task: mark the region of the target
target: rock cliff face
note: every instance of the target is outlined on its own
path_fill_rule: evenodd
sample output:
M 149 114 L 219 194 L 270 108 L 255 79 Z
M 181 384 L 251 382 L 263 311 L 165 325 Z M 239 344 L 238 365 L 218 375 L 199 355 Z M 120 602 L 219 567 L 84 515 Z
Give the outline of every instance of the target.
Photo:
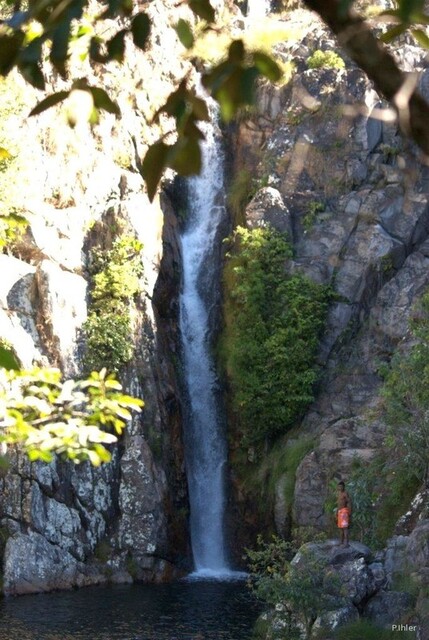
M 331 308 L 319 355 L 323 375 L 315 399 L 302 421 L 299 432 L 316 438 L 316 446 L 302 461 L 297 472 L 293 504 L 284 505 L 281 486 L 274 497 L 277 529 L 281 530 L 290 509 L 295 525 L 325 528 L 327 523 L 324 508 L 328 484 L 334 478 L 346 477 L 356 456 L 368 461 L 384 442 L 385 426 L 377 414 L 381 379 L 378 373 L 380 363 L 388 362 L 398 343 L 405 349 L 410 338 L 408 324 L 413 305 L 429 285 L 428 270 L 429 190 L 428 171 L 407 142 L 400 139 L 394 124 L 378 119 L 379 110 L 387 107 L 374 92 L 361 71 L 348 62 L 335 68 L 309 68 L 308 59 L 315 50 L 339 51 L 328 32 L 310 13 L 298 10 L 288 16 L 301 37 L 278 48 L 284 60 L 293 59 L 297 69 L 290 83 L 280 88 L 260 87 L 257 112 L 240 122 L 232 133 L 234 171 L 249 171 L 256 179 L 255 186 L 262 185 L 244 212 L 246 223 L 254 227 L 269 223 L 279 230 L 288 232 L 293 245 L 294 257 L 289 268 L 291 272 L 303 272 L 319 283 L 331 283 L 338 297 Z M 396 53 L 404 68 L 421 70 L 421 90 L 426 91 L 428 73 L 422 51 L 405 41 Z M 242 518 L 248 517 L 245 492 L 236 498 L 243 505 Z
M 127 391 L 146 400 L 142 417 L 132 423 L 109 465 L 99 470 L 57 461 L 49 465 L 31 464 L 17 451 L 10 451 L 10 472 L 0 480 L 0 548 L 4 556 L 4 590 L 11 595 L 101 582 L 168 579 L 178 566 L 186 569 L 189 557 L 188 504 L 181 431 L 180 377 L 177 293 L 180 283 L 180 249 L 173 203 L 178 191 L 168 180 L 161 199 L 149 204 L 138 169 L 145 147 L 158 133 L 148 125 L 154 109 L 188 67 L 174 53 L 179 42 L 168 28 L 175 0 L 153 0 L 149 9 L 155 22 L 151 50 L 146 55 L 130 53 L 128 70 L 112 65 L 109 82 L 124 114 L 120 123 L 104 115 L 92 138 L 82 122 L 72 131 L 47 113 L 30 122 L 23 117 L 37 100 L 30 90 L 19 88 L 18 112 L 9 108 L 2 121 L 20 133 L 13 142 L 20 158 L 20 177 L 7 172 L 9 204 L 28 215 L 31 222 L 25 238 L 17 244 L 12 255 L 0 255 L 0 335 L 13 346 L 23 366 L 54 364 L 71 377 L 81 372 L 82 343 L 80 329 L 87 316 L 88 256 L 94 244 L 108 243 L 112 219 L 124 220 L 144 244 L 144 291 L 136 318 L 135 359 L 122 376 Z M 256 112 L 241 120 L 229 134 L 232 175 L 244 169 L 251 172 L 257 192 L 244 213 L 249 227 L 269 224 L 289 234 L 295 251 L 289 269 L 306 273 L 318 282 L 332 284 L 339 297 L 332 307 L 318 358 L 324 372 L 315 401 L 303 419 L 300 432 L 316 438 L 317 445 L 298 466 L 293 504 L 286 504 L 281 485 L 276 486 L 273 519 L 279 531 L 286 532 L 291 511 L 296 525 L 325 528 L 324 504 L 329 479 L 347 474 L 354 456 L 369 460 L 384 440 L 385 427 L 380 419 L 368 419 L 368 411 L 378 408 L 379 362 L 388 361 L 398 343 L 406 344 L 412 305 L 429 285 L 429 174 L 409 145 L 398 137 L 394 124 L 377 119 L 377 109 L 385 106 L 355 67 L 308 69 L 307 60 L 314 49 L 335 50 L 335 44 L 315 17 L 300 9 L 289 16 L 300 35 L 278 48 L 285 61 L 293 59 L 297 68 L 290 83 L 280 88 L 260 86 Z M 245 489 L 239 488 L 233 498 L 245 530 L 262 528 L 254 506 L 248 503 Z M 429 76 L 420 50 L 405 42 L 400 55 L 408 69 L 422 69 L 422 90 L 426 92 Z M 408 530 L 407 548 L 417 543 Z M 143 89 L 136 80 L 145 77 Z
M 12 163 L 7 174 L 8 185 L 1 183 L 7 206 L 25 214 L 30 222 L 27 232 L 8 255 L 0 255 L 0 336 L 13 347 L 23 367 L 48 364 L 60 367 L 68 377 L 82 373 L 82 344 L 81 327 L 87 317 L 88 260 L 94 246 L 109 247 L 114 225 L 122 222 L 144 243 L 142 291 L 135 315 L 134 359 L 121 375 L 126 391 L 145 400 L 144 413 L 129 426 L 110 463 L 97 470 L 84 463 L 78 466 L 56 460 L 48 465 L 32 464 L 18 451 L 9 451 L 10 468 L 0 482 L 0 519 L 4 593 L 9 594 L 27 593 L 110 581 L 165 580 L 175 571 L 172 563 L 185 564 L 188 552 L 186 483 L 184 474 L 176 375 L 174 365 L 175 338 L 165 335 L 162 319 L 174 313 L 179 258 L 173 211 L 167 195 L 150 205 L 137 167 L 144 148 L 158 132 L 147 126 L 154 95 L 160 102 L 187 67 L 173 52 L 181 45 L 168 25 L 173 2 L 166 0 L 151 3 L 150 11 L 153 18 L 152 45 L 148 53 L 130 52 L 126 69 L 113 65 L 106 78 L 121 107 L 122 119 L 118 122 L 106 114 L 92 133 L 80 122 L 72 132 L 63 122 L 59 113 L 48 112 L 32 121 L 25 117 L 37 97 L 14 78 L 9 91 L 19 91 L 19 100 L 5 104 L 2 119 L 17 136 L 8 143 L 15 145 L 20 163 L 18 176 Z M 145 76 L 145 88 L 138 88 L 136 78 Z

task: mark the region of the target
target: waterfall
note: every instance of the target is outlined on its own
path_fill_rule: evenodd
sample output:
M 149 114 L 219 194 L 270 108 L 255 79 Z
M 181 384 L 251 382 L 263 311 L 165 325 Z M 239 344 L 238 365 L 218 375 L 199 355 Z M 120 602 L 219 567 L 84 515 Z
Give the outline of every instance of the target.
M 247 5 L 247 15 L 246 17 L 250 20 L 257 20 L 266 16 L 270 13 L 271 7 L 271 0 L 248 0 Z
M 185 455 L 191 515 L 190 522 L 192 548 L 196 575 L 216 575 L 229 573 L 224 537 L 225 473 L 227 454 L 226 438 L 222 426 L 216 393 L 217 381 L 210 345 L 210 312 L 216 304 L 219 286 L 219 261 L 222 223 L 226 221 L 226 210 L 224 204 L 224 164 L 219 132 L 216 125 L 207 125 L 204 133 L 206 138 L 202 145 L 203 159 L 203 168 L 200 175 L 189 180 L 188 189 L 189 216 L 181 238 L 183 261 L 183 278 L 180 299 L 180 324 L 187 397 L 184 434 L 185 438 Z

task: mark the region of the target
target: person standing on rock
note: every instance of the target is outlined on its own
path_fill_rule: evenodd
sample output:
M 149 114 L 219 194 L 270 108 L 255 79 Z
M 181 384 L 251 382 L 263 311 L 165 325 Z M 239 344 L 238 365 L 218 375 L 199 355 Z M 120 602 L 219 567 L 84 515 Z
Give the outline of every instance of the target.
M 337 525 L 341 532 L 340 543 L 341 544 L 347 547 L 349 546 L 349 529 L 352 510 L 352 505 L 350 497 L 348 493 L 345 489 L 345 483 L 341 480 L 338 484 L 337 507 Z

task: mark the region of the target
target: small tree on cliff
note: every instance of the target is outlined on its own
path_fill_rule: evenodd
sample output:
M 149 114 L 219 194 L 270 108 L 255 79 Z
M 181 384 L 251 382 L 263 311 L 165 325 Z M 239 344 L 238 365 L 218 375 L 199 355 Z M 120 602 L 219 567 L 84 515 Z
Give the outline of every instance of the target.
M 328 569 L 326 561 L 322 558 L 316 556 L 308 546 L 303 546 L 292 563 L 294 545 L 275 536 L 266 544 L 259 535 L 257 550 L 247 550 L 247 554 L 251 576 L 251 586 L 257 597 L 284 613 L 290 637 L 302 637 L 292 635 L 298 631 L 300 627 L 304 629 L 306 638 L 310 638 L 313 625 L 317 617 L 325 611 L 339 607 L 342 599 L 340 584 L 338 577 L 333 571 Z

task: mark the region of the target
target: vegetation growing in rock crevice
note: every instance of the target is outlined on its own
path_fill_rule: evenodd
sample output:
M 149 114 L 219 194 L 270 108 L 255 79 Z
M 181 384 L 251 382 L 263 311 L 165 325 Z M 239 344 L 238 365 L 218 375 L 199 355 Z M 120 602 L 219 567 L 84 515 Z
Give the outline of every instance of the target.
M 295 564 L 290 562 L 297 549 L 294 544 L 273 535 L 271 542 L 263 542 L 262 538 L 258 537 L 258 549 L 247 551 L 251 576 L 251 585 L 256 595 L 267 604 L 276 607 L 282 618 L 282 626 L 288 638 L 303 638 L 302 630 L 305 630 L 304 638 L 310 638 L 313 624 L 316 618 L 325 611 L 340 606 L 344 602 L 339 577 L 327 567 L 326 560 L 318 556 L 308 547 L 301 547 L 301 561 Z
M 118 236 L 113 242 L 110 250 L 99 249 L 93 250 L 90 270 L 91 282 L 91 300 L 88 318 L 84 324 L 83 329 L 86 339 L 86 352 L 84 362 L 86 370 L 99 369 L 103 367 L 115 372 L 131 360 L 133 355 L 132 324 L 132 306 L 135 298 L 141 289 L 141 279 L 143 272 L 141 257 L 142 243 L 135 238 L 124 234 Z
M 250 230 L 238 227 L 233 237 L 233 247 L 228 255 L 224 275 L 225 303 L 224 307 L 225 327 L 221 341 L 221 354 L 231 389 L 233 409 L 237 416 L 245 444 L 259 444 L 267 438 L 275 437 L 287 431 L 301 415 L 313 398 L 313 389 L 318 373 L 315 359 L 320 335 L 324 325 L 331 293 L 329 288 L 315 283 L 302 274 L 286 275 L 285 263 L 291 256 L 291 249 L 285 236 L 269 227 Z
M 336 52 L 328 50 L 329 51 L 316 50 L 308 59 L 307 63 L 309 68 L 312 69 L 327 68 L 344 69 L 345 65 L 344 61 Z
M 411 323 L 411 329 L 415 342 L 407 352 L 399 350 L 394 354 L 389 366 L 385 365 L 378 371 L 385 377 L 382 390 L 383 404 L 380 417 L 387 422 L 386 446 L 369 462 L 355 461 L 349 475 L 347 485 L 354 504 L 353 535 L 371 546 L 382 547 L 393 533 L 396 522 L 409 509 L 410 503 L 424 483 L 427 487 L 429 467 L 429 292 L 422 296 L 414 311 L 415 316 Z M 331 495 L 325 506 L 325 512 L 330 515 L 335 505 L 335 486 L 331 486 Z
M 428 483 L 429 479 L 429 292 L 422 296 L 415 310 L 415 316 L 411 322 L 411 330 L 416 342 L 411 348 L 408 354 L 404 354 L 399 351 L 393 357 L 390 368 L 384 372 L 386 377 L 383 391 L 386 420 L 389 426 L 387 441 L 393 458 L 400 458 L 402 464 L 407 467 L 411 476 L 415 476 L 422 482 Z

